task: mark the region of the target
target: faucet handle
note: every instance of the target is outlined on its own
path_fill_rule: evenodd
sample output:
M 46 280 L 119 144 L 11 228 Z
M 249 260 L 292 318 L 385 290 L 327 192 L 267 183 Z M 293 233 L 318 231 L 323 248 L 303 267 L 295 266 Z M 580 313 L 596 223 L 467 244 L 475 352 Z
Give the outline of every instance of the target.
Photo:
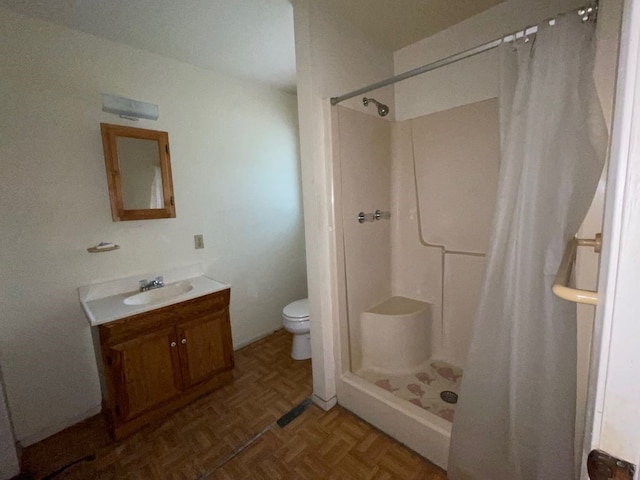
M 147 281 L 146 279 L 143 279 L 139 281 L 139 285 L 141 288 L 146 286 L 148 282 Z
M 164 283 L 163 276 L 157 276 L 155 279 L 156 283 L 159 285 L 164 285 Z

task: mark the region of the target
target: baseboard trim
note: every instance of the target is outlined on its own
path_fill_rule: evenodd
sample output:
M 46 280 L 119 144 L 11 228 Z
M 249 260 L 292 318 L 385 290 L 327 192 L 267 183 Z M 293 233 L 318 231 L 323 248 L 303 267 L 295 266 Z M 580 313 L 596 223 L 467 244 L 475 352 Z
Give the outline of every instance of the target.
M 314 393 L 312 396 L 312 400 L 314 404 L 315 404 L 321 408 L 325 411 L 327 411 L 334 407 L 337 403 L 337 397 L 335 396 L 328 400 L 325 400 L 321 398 Z
M 30 435 L 18 440 L 17 444 L 19 448 L 24 448 L 39 442 L 63 430 L 100 413 L 102 409 L 101 404 L 91 408 L 80 415 L 72 417 L 63 422 L 45 428 L 34 434 Z
M 234 344 L 233 349 L 235 351 L 239 350 L 254 343 L 270 336 L 278 332 L 284 328 L 277 328 L 264 333 L 247 340 Z

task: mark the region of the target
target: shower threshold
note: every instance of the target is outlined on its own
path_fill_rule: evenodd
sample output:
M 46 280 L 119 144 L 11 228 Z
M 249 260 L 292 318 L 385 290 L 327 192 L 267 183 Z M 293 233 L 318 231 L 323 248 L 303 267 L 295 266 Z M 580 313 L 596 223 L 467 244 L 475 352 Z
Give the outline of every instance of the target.
M 455 404 L 449 403 L 442 398 L 441 392 L 452 392 L 458 395 L 463 372 L 460 368 L 439 360 L 430 359 L 419 367 L 415 373 L 407 374 L 397 374 L 381 373 L 376 371 L 360 370 L 357 375 L 380 388 L 385 390 L 400 398 L 405 400 L 448 421 L 453 422 L 455 411 Z M 444 398 L 450 399 L 454 396 L 445 393 Z

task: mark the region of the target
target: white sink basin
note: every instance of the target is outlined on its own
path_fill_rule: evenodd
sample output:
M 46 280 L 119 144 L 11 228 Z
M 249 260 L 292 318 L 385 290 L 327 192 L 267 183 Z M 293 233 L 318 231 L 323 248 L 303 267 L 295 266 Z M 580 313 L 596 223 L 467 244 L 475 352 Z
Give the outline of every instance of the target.
M 81 304 L 91 326 L 96 326 L 166 306 L 224 290 L 229 289 L 230 285 L 213 279 L 204 275 L 200 265 L 190 265 L 170 270 L 150 272 L 80 287 L 78 291 Z M 164 276 L 167 286 L 143 292 L 137 292 L 141 279 L 154 278 L 160 275 Z
M 147 305 L 155 303 L 167 301 L 175 297 L 177 297 L 190 291 L 194 288 L 190 281 L 180 281 L 163 287 L 135 294 L 124 299 L 124 303 L 128 305 Z

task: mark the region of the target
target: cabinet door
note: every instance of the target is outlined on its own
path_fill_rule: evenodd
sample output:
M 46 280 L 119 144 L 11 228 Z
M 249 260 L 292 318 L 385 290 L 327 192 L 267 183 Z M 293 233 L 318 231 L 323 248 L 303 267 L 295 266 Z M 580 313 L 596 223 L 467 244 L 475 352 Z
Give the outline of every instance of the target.
M 114 401 L 113 407 L 117 416 L 123 421 L 128 420 L 179 394 L 181 389 L 181 377 L 176 332 L 172 326 L 148 334 L 142 335 L 130 340 L 107 347 L 107 365 L 110 370 Z
M 216 372 L 233 367 L 233 357 L 228 309 L 213 312 L 201 313 L 197 318 L 179 323 L 176 328 L 180 344 L 179 347 L 182 370 L 183 386 L 187 388 L 208 379 Z

